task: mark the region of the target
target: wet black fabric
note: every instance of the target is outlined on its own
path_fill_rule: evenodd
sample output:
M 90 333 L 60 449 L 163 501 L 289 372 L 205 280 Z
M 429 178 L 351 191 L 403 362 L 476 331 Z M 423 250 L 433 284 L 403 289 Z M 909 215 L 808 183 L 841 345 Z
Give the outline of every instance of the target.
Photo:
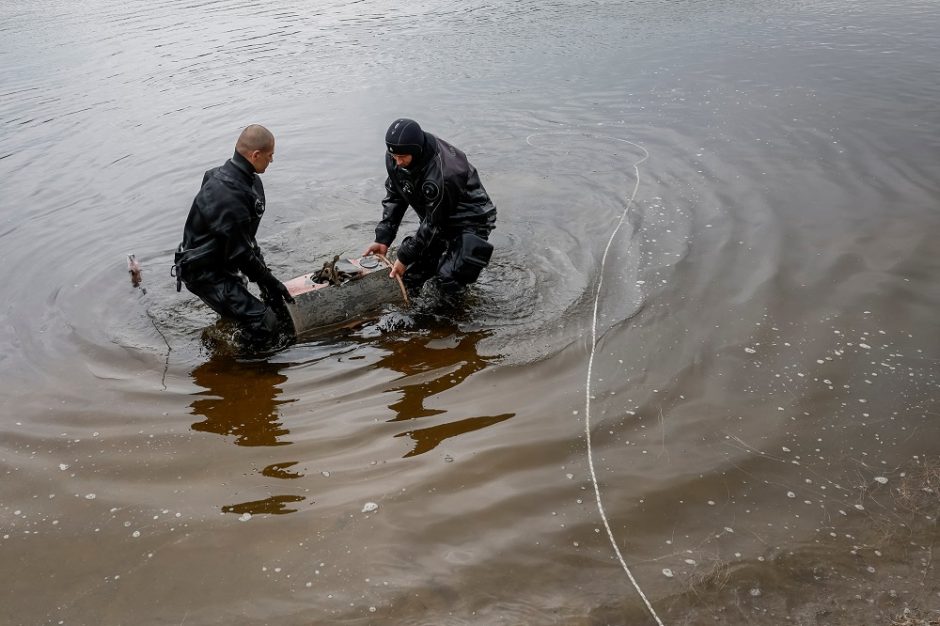
M 221 166 L 206 172 L 200 189 L 193 201 L 184 229 L 181 250 L 184 254 L 188 251 L 200 250 L 205 251 L 198 263 L 183 269 L 183 281 L 205 280 L 215 274 L 242 271 L 252 280 L 259 282 L 267 269 L 255 238 L 265 207 L 265 196 L 262 183 L 249 162 L 237 152 Z
M 484 228 L 479 230 L 466 230 L 451 238 L 437 237 L 419 259 L 410 265 L 402 280 L 412 294 L 418 293 L 425 282 L 432 278 L 437 278 L 439 289 L 445 294 L 455 294 L 461 292 L 467 286 L 475 282 L 484 268 L 488 265 L 494 248 L 487 240 L 489 230 Z M 412 238 L 408 237 L 402 244 L 403 246 Z
M 177 272 L 189 291 L 196 295 L 221 316 L 236 321 L 257 341 L 267 341 L 277 328 L 277 316 L 271 307 L 248 291 L 239 272 L 268 291 L 274 291 L 278 281 L 267 267 L 255 238 L 266 205 L 263 186 L 252 165 L 237 152 L 220 167 L 208 170 L 191 207 L 184 229 L 183 239 L 176 256 Z
M 248 333 L 248 342 L 262 348 L 277 340 L 281 325 L 273 307 L 260 300 L 250 292 L 241 277 L 234 275 L 222 275 L 210 281 L 191 281 L 186 283 L 186 288 L 222 317 L 236 321 L 243 330 Z
M 465 285 L 475 281 L 480 272 L 468 279 L 472 274 L 457 262 L 463 257 L 454 257 L 452 266 L 443 263 L 445 255 L 455 255 L 464 248 L 462 233 L 473 233 L 485 241 L 495 225 L 496 209 L 481 182 L 477 171 L 463 152 L 431 134 L 424 132 L 426 140 L 422 154 L 423 164 L 409 169 L 398 167 L 390 154 L 386 154 L 387 180 L 382 219 L 376 227 L 376 242 L 388 245 L 394 241 L 404 214 L 410 205 L 422 220 L 416 232 L 401 243 L 398 250 L 398 259 L 408 267 L 405 278 L 414 271 L 416 276 L 426 274 L 432 266 L 444 283 L 457 282 Z M 481 269 L 489 262 L 489 254 L 484 260 L 478 258 L 482 262 Z

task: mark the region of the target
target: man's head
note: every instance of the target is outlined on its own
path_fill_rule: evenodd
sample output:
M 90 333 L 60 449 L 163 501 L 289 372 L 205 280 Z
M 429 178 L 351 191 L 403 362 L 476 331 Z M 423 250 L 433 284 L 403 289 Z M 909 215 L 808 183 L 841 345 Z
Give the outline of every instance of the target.
M 267 129 L 261 125 L 253 124 L 245 128 L 240 135 L 236 144 L 236 151 L 251 163 L 257 173 L 262 174 L 273 160 L 275 141 L 273 134 Z
M 425 134 L 417 122 L 411 119 L 401 118 L 394 121 L 387 130 L 385 140 L 388 151 L 399 167 L 408 168 L 414 161 L 421 162 L 426 143 Z

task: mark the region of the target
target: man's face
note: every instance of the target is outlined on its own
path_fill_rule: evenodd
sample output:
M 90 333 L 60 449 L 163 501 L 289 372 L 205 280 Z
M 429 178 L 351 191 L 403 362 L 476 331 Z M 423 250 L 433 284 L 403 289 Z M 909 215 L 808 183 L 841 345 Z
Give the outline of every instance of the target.
M 413 160 L 413 156 L 409 154 L 398 154 L 390 153 L 395 162 L 397 166 L 403 168 L 407 168 L 411 164 Z
M 273 144 L 271 149 L 267 151 L 263 150 L 256 150 L 252 152 L 249 159 L 258 174 L 264 173 L 270 163 L 273 162 L 274 154 L 274 148 Z

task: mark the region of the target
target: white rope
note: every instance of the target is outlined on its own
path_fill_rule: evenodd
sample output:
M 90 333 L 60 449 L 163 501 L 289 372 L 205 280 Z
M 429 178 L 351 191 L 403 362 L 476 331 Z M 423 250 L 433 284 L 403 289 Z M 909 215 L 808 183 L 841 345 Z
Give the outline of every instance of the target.
M 585 418 L 584 423 L 588 461 L 597 507 L 612 547 L 623 569 L 651 615 L 659 626 L 664 625 L 658 616 L 627 565 L 613 535 L 603 504 L 594 464 L 592 451 L 590 422 L 591 418 L 591 380 L 597 342 L 597 327 L 599 303 L 607 257 L 613 242 L 622 225 L 639 189 L 640 177 L 639 166 L 649 158 L 649 152 L 642 146 L 627 140 L 606 136 L 602 138 L 626 143 L 641 150 L 644 156 L 633 164 L 636 178 L 633 190 L 607 243 L 602 256 L 593 309 L 591 339 L 591 347 L 586 376 L 585 409 Z M 529 135 L 525 141 L 531 146 L 530 138 L 535 135 Z

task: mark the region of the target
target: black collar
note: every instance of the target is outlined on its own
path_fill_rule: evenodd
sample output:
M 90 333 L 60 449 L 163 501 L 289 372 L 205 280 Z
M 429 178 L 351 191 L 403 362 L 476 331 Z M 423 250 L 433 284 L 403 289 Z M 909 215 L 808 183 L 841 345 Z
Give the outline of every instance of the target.
M 245 177 L 248 182 L 252 182 L 256 173 L 253 165 L 244 157 L 236 151 L 230 161 L 241 174 Z

